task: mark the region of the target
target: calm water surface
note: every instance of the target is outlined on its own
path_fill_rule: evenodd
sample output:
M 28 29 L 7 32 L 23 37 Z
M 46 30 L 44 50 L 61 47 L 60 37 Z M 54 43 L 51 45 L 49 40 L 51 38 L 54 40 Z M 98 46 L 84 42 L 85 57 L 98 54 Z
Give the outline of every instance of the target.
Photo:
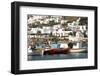
M 55 55 L 51 55 L 37 56 L 28 56 L 28 60 L 51 60 L 64 59 L 77 59 L 88 58 L 88 57 L 87 53 L 70 53 L 68 54 L 58 54 L 60 55 L 56 54 Z

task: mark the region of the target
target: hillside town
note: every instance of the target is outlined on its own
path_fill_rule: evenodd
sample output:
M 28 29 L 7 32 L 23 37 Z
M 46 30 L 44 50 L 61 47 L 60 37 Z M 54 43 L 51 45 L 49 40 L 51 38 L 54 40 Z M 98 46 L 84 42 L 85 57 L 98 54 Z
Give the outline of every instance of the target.
M 87 51 L 88 35 L 88 18 L 86 17 L 69 16 L 52 16 L 46 15 L 48 16 L 42 15 L 28 15 L 28 22 L 27 20 L 28 25 L 27 28 L 28 32 L 27 30 L 28 40 L 28 51 L 29 55 L 32 54 L 32 55 L 34 54 L 38 55 L 39 54 L 43 56 L 45 53 L 45 51 L 47 51 L 51 49 L 57 48 L 57 50 L 61 49 L 62 48 L 64 49 L 69 48 L 71 49 L 70 52 L 76 52 L 85 51 L 83 50 Z M 76 49 L 78 50 L 73 50 Z

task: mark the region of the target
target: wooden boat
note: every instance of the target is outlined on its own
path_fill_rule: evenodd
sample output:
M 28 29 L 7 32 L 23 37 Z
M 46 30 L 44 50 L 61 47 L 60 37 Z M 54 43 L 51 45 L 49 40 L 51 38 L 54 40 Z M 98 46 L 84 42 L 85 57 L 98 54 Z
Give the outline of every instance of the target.
M 52 48 L 54 49 L 51 49 L 44 51 L 44 55 L 45 55 L 49 54 L 47 55 L 59 54 L 65 54 L 69 53 L 70 49 L 68 48 L 58 48 L 60 49 L 56 48 Z
M 55 49 L 51 49 L 44 51 L 44 55 L 48 55 L 46 54 L 50 55 L 57 54 L 61 54 L 74 53 L 85 52 L 87 50 L 85 49 L 76 49 L 64 48 L 59 49 L 61 48 L 53 48 Z

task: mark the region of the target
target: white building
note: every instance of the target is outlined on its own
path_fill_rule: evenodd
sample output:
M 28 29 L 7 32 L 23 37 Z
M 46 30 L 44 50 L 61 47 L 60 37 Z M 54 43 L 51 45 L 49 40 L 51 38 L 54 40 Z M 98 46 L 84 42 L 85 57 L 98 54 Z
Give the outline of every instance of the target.
M 43 34 L 46 33 L 50 34 L 52 31 L 51 32 L 51 27 L 46 27 L 44 26 L 41 31 L 42 31 Z

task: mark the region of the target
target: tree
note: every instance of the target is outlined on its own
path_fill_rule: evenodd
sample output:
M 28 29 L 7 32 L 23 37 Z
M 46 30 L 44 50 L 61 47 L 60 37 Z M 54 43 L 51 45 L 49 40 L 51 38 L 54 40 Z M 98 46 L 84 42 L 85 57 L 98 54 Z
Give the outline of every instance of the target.
M 37 35 L 41 35 L 41 31 L 37 31 Z
M 82 25 L 87 25 L 88 23 L 88 17 L 81 17 L 80 22 L 79 24 Z

